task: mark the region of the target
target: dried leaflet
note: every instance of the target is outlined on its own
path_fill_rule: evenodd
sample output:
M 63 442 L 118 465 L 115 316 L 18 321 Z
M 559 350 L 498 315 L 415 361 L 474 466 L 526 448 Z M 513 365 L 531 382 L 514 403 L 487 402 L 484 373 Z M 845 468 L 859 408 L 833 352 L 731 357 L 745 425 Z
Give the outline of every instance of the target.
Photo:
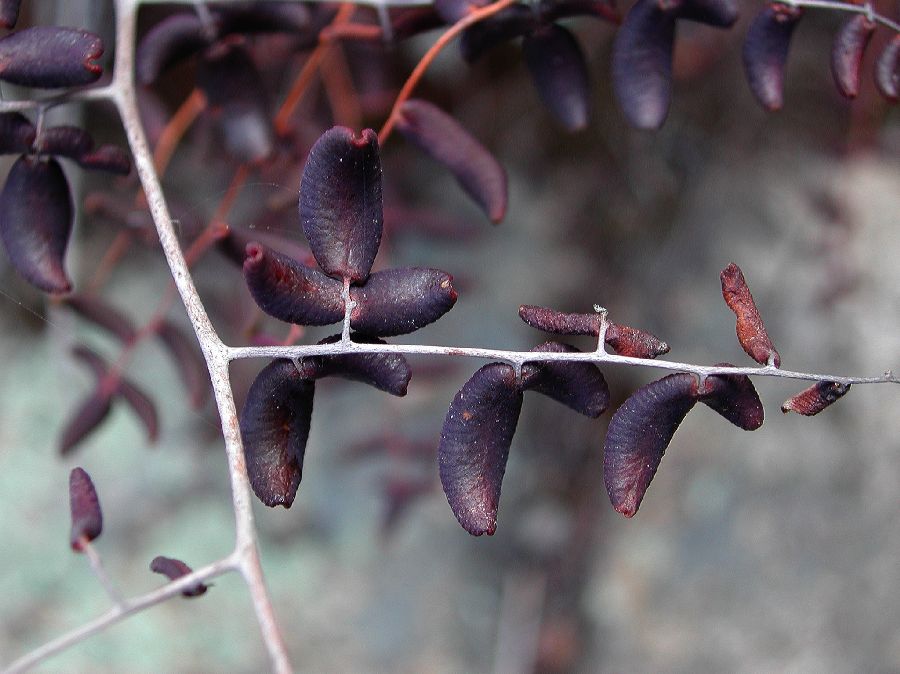
M 329 325 L 343 319 L 344 309 L 340 283 L 316 269 L 304 266 L 295 260 L 256 243 L 251 243 L 246 246 L 246 256 L 243 267 L 244 275 L 249 291 L 260 308 L 268 314 L 280 320 L 301 325 Z
M 240 416 L 240 426 L 249 480 L 255 494 L 266 505 L 272 507 L 279 505 L 289 508 L 292 504 L 301 480 L 304 455 L 310 428 L 314 393 L 314 382 L 303 379 L 292 361 L 280 359 L 274 361 L 261 371 L 252 384 Z
M 896 102 L 900 99 L 900 35 L 894 35 L 892 39 L 883 50 L 876 63 L 875 74 L 875 82 L 879 92 L 889 101 Z
M 682 0 L 677 11 L 679 19 L 685 19 L 702 23 L 713 27 L 726 28 L 731 27 L 738 20 L 738 12 L 735 3 L 730 0 Z
M 819 381 L 784 402 L 781 409 L 783 413 L 794 412 L 806 416 L 813 416 L 819 413 L 845 395 L 852 385 L 828 381 Z
M 267 92 L 261 75 L 243 44 L 219 43 L 206 50 L 199 62 L 197 72 L 197 85 L 205 95 L 210 113 L 217 124 L 226 150 L 233 158 L 242 163 L 252 163 L 262 161 L 271 154 L 274 148 L 274 130 L 272 126 Z
M 637 512 L 645 493 L 676 430 L 696 402 L 697 379 L 691 374 L 673 374 L 651 383 L 637 390 L 614 413 L 609 426 L 604 447 L 604 480 L 610 500 L 615 509 L 627 517 L 632 517 Z
M 437 320 L 453 307 L 458 296 L 452 282 L 452 276 L 439 270 L 423 268 L 399 268 L 373 273 L 362 287 L 350 287 L 350 297 L 356 304 L 351 313 L 351 326 L 361 333 L 377 336 L 392 336 L 410 333 Z
M 863 14 L 857 14 L 844 23 L 835 37 L 832 48 L 831 57 L 831 68 L 835 83 L 840 93 L 847 98 L 854 98 L 859 94 L 860 71 L 864 54 L 876 27 L 876 23 Z
M 537 16 L 531 8 L 523 4 L 517 3 L 502 10 L 496 14 L 467 28 L 463 33 L 460 40 L 460 50 L 464 59 L 472 64 L 486 52 L 509 40 L 523 36 L 538 26 Z
M 422 100 L 412 99 L 405 102 L 400 109 L 396 127 L 406 138 L 437 161 L 447 167 L 461 186 L 483 210 L 495 224 L 504 218 L 507 206 L 507 179 L 506 172 L 492 154 L 452 117 L 432 104 Z
M 102 72 L 102 67 L 94 61 L 103 54 L 103 45 L 98 35 L 82 30 L 50 26 L 35 26 L 12 33 L 0 38 L 0 79 L 23 86 L 43 88 L 71 87 L 88 84 L 97 80 Z
M 550 362 L 530 362 L 523 366 L 521 386 L 522 390 L 532 390 L 543 394 L 588 417 L 597 418 L 608 408 L 610 400 L 609 390 L 603 375 L 594 363 L 580 362 Z M 578 349 L 568 345 L 555 342 L 548 342 L 531 350 L 535 352 L 554 353 L 577 353 Z
M 540 0 L 537 5 L 539 14 L 544 22 L 554 21 L 558 19 L 576 16 L 588 16 L 602 19 L 614 24 L 621 24 L 621 17 L 616 9 L 614 2 L 603 0 Z
M 383 225 L 381 172 L 377 135 L 372 129 L 365 129 L 358 138 L 349 128 L 335 127 L 321 135 L 310 151 L 301 181 L 299 207 L 301 224 L 313 254 L 322 269 L 330 276 L 356 283 L 366 281 L 380 244 Z
M 159 430 L 158 414 L 154 401 L 139 387 L 128 379 L 120 378 L 117 387 L 117 393 L 136 414 L 144 427 L 148 443 L 154 443 L 158 440 Z
M 743 61 L 746 77 L 752 93 L 763 107 L 770 111 L 776 111 L 783 107 L 783 92 L 784 72 L 793 32 L 804 11 L 800 8 L 778 3 L 770 3 L 756 16 L 749 29 L 743 45 Z
M 156 80 L 159 75 L 175 63 L 197 52 L 208 44 L 208 39 L 202 22 L 196 12 L 189 12 L 171 15 L 153 26 L 143 37 L 136 51 L 136 70 L 138 81 L 143 84 L 149 84 Z
M 131 160 L 129 155 L 125 150 L 114 145 L 103 145 L 91 151 L 83 154 L 76 159 L 80 167 L 87 170 L 100 170 L 123 176 L 128 175 L 131 170 Z
M 543 307 L 532 305 L 521 305 L 519 309 L 519 316 L 527 324 L 537 329 L 555 334 L 574 335 L 599 335 L 600 325 L 600 316 L 596 314 L 565 313 Z
M 0 0 L 0 28 L 7 29 L 11 29 L 15 24 L 17 20 L 19 11 L 20 0 Z
M 112 396 L 111 392 L 98 389 L 82 401 L 80 405 L 74 410 L 69 420 L 65 425 L 61 434 L 59 444 L 59 453 L 64 456 L 69 453 L 90 434 L 99 427 L 106 418 L 111 410 Z
M 299 366 L 302 377 L 312 380 L 333 376 L 364 383 L 396 396 L 405 396 L 412 373 L 410 366 L 402 354 L 382 353 L 364 353 L 360 354 L 344 354 L 332 356 L 314 356 L 301 359 Z M 357 343 L 374 344 L 386 344 L 382 340 L 362 335 L 352 335 L 352 340 Z M 323 344 L 340 342 L 341 335 L 335 335 L 318 342 Z
M 609 322 L 605 336 L 605 343 L 611 347 L 617 354 L 630 357 L 653 359 L 670 351 L 668 344 L 650 333 L 627 326 Z
M 640 129 L 655 129 L 660 127 L 667 116 L 671 97 L 672 66 L 676 13 L 676 7 L 662 7 L 657 0 L 638 0 L 627 14 L 615 38 L 612 54 L 612 77 L 615 96 L 626 118 L 631 125 Z
M 746 353 L 758 363 L 765 365 L 771 362 L 776 367 L 780 366 L 781 360 L 767 333 L 761 317 L 740 268 L 732 262 L 720 274 L 723 296 L 726 303 L 736 316 L 736 331 L 739 342 Z
M 71 548 L 77 552 L 82 552 L 85 543 L 95 540 L 102 533 L 102 513 L 95 487 L 88 473 L 80 467 L 76 467 L 71 472 L 69 478 L 69 489 L 71 520 L 70 541 Z
M 9 153 L 21 154 L 29 152 L 34 141 L 36 131 L 34 126 L 23 114 L 16 112 L 0 113 L 0 153 L 4 154 Z
M 439 471 L 442 485 L 454 515 L 466 531 L 475 536 L 495 533 L 500 494 L 510 447 L 521 409 L 523 397 L 512 366 L 493 362 L 481 368 L 466 383 L 452 401 L 443 425 L 438 450 Z
M 195 409 L 202 407 L 209 395 L 209 378 L 206 363 L 194 340 L 189 339 L 177 326 L 167 321 L 162 323 L 156 331 L 158 337 L 173 360 L 185 386 L 188 390 L 191 406 Z
M 82 318 L 94 324 L 115 336 L 124 344 L 130 343 L 135 338 L 137 331 L 131 320 L 98 296 L 85 294 L 74 294 L 67 297 L 63 305 L 71 309 Z
M 745 375 L 710 375 L 704 379 L 698 388 L 698 399 L 732 423 L 742 429 L 750 431 L 758 429 L 764 422 L 764 407 L 750 379 Z M 719 363 L 716 367 L 732 367 L 731 363 Z
M 68 183 L 58 162 L 52 159 L 46 161 L 24 156 L 17 160 L 10 171 L 0 197 L 0 235 L 12 263 L 19 274 L 37 288 L 48 293 L 64 293 L 70 291 L 72 286 L 64 268 L 64 258 L 72 227 L 74 214 L 73 205 Z
M 171 582 L 194 572 L 187 564 L 180 560 L 161 556 L 157 556 L 150 562 L 150 571 L 166 576 Z M 201 582 L 190 586 L 181 592 L 182 596 L 189 598 L 200 596 L 207 591 L 208 586 Z
M 51 154 L 77 160 L 82 155 L 91 151 L 94 146 L 93 138 L 87 131 L 75 126 L 64 125 L 44 129 L 38 138 L 35 148 L 36 152 L 42 154 Z
M 562 313 L 548 308 L 531 305 L 522 305 L 519 309 L 519 315 L 525 323 L 540 330 L 557 334 L 574 335 L 592 335 L 599 336 L 601 320 L 599 314 Z M 669 352 L 669 346 L 652 334 L 641 330 L 607 321 L 605 341 L 618 355 L 640 358 L 654 358 Z
M 584 55 L 576 39 L 567 29 L 552 23 L 536 29 L 526 35 L 522 44 L 525 60 L 535 86 L 544 104 L 567 131 L 576 131 L 584 129 L 588 123 L 589 97 L 589 80 Z

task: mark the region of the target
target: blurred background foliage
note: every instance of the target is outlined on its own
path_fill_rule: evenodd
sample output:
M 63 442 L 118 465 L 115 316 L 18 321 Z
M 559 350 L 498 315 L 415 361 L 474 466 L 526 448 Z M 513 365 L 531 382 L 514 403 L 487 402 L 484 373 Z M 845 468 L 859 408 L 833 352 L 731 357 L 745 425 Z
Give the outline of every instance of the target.
M 592 421 L 529 395 L 513 444 L 495 537 L 474 539 L 457 525 L 440 490 L 434 455 L 444 413 L 455 392 L 481 362 L 415 358 L 409 396 L 399 400 L 344 381 L 320 383 L 301 489 L 292 510 L 256 508 L 264 567 L 293 661 L 299 671 L 498 672 L 553 671 L 900 671 L 900 420 L 896 387 L 859 387 L 816 420 L 779 414 L 779 404 L 803 386 L 799 382 L 756 380 L 769 419 L 755 434 L 740 432 L 706 409 L 689 416 L 679 430 L 637 517 L 628 521 L 611 510 L 602 483 L 602 443 L 609 414 Z M 492 150 L 510 173 L 510 208 L 504 223 L 493 228 L 438 167 L 394 135 L 382 149 L 387 210 L 394 222 L 375 266 L 430 265 L 455 274 L 461 299 L 446 318 L 402 341 L 526 350 L 548 338 L 520 323 L 516 311 L 523 302 L 580 312 L 602 303 L 616 321 L 652 331 L 671 344 L 673 360 L 747 363 L 734 337 L 734 318 L 721 299 L 717 272 L 733 260 L 742 267 L 787 369 L 871 376 L 898 365 L 900 302 L 900 117 L 877 97 L 867 76 L 860 99 L 850 105 L 835 93 L 828 67 L 829 43 L 841 17 L 811 11 L 796 33 L 786 80 L 786 109 L 775 116 L 759 109 L 742 78 L 739 42 L 758 3 L 743 2 L 741 23 L 728 32 L 687 25 L 679 34 L 673 108 L 663 129 L 655 134 L 629 131 L 613 103 L 608 72 L 612 27 L 586 18 L 568 23 L 584 47 L 592 79 L 591 124 L 576 135 L 563 133 L 540 104 L 516 44 L 505 45 L 469 68 L 453 46 L 439 58 L 416 94 L 445 108 Z M 129 410 L 117 407 L 105 425 L 69 458 L 55 452 L 61 427 L 92 381 L 68 354 L 73 344 L 86 343 L 114 359 L 116 343 L 28 287 L 0 260 L 0 508 L 4 554 L 0 583 L 0 661 L 5 661 L 101 613 L 108 603 L 84 560 L 68 551 L 67 475 L 76 464 L 91 472 L 106 513 L 106 528 L 97 545 L 113 578 L 131 595 L 161 584 L 146 566 L 159 553 L 199 566 L 230 551 L 233 527 L 225 461 L 214 407 L 192 413 L 177 373 L 156 342 L 138 349 L 127 373 L 154 395 L 162 419 L 161 438 L 149 447 Z M 267 663 L 247 595 L 238 578 L 225 576 L 197 601 L 171 600 L 46 663 L 39 672 L 259 672 Z M 217 206 L 235 166 L 222 157 L 209 123 L 200 119 L 179 149 L 163 184 L 187 239 Z M 431 32 L 392 49 L 347 45 L 344 50 L 366 125 L 380 126 L 399 85 L 437 34 Z M 248 344 L 252 330 L 283 337 L 287 327 L 259 317 L 236 266 L 214 251 L 196 267 L 195 281 L 225 342 Z M 255 173 L 228 222 L 304 242 L 295 211 L 299 161 Z M 103 289 L 103 297 L 139 323 L 151 314 L 169 276 L 154 245 L 134 247 Z M 123 223 L 81 214 L 68 261 L 74 277 L 84 282 Z M 322 87 L 314 86 L 295 118 L 300 154 L 331 121 Z M 304 58 L 277 59 L 286 46 L 260 38 L 253 51 L 277 93 Z M 650 369 L 604 368 L 616 403 L 659 374 Z M 63 21 L 28 2 L 33 20 L 91 26 L 111 42 L 108 6 Z M 158 104 L 170 114 L 194 79 L 187 65 L 168 80 Z M 90 106 L 82 118 L 105 141 L 122 137 L 112 113 Z M 133 188 L 69 170 L 81 195 L 112 189 L 133 198 Z M 263 362 L 246 360 L 232 367 L 238 403 Z M 310 344 L 330 332 L 311 328 L 301 340 Z M 171 317 L 188 327 L 178 306 Z M 428 234 L 440 221 L 448 233 Z

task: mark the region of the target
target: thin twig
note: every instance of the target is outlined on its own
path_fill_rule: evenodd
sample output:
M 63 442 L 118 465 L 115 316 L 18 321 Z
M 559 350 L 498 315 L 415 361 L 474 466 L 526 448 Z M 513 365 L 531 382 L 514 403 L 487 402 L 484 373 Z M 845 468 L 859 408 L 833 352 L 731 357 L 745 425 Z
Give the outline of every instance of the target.
M 876 12 L 869 2 L 860 5 L 830 0 L 775 0 L 781 4 L 796 7 L 821 9 L 834 11 L 854 13 L 867 15 L 869 19 L 889 28 L 900 34 L 900 23 L 894 21 Z
M 319 43 L 307 58 L 280 108 L 275 115 L 274 126 L 277 134 L 284 134 L 288 128 L 288 122 L 299 104 L 317 72 L 331 44 L 324 35 L 320 34 Z M 349 22 L 355 11 L 355 6 L 347 3 L 340 8 L 331 23 L 333 27 Z
M 112 601 L 116 606 L 123 607 L 125 603 L 121 594 L 112 582 L 106 571 L 101 558 L 95 547 L 88 541 L 85 536 L 80 542 L 80 549 L 88 558 L 92 571 Z
M 384 145 L 395 125 L 402 105 L 409 97 L 428 68 L 441 51 L 456 37 L 467 28 L 491 16 L 516 3 L 517 0 L 499 0 L 491 4 L 473 11 L 452 26 L 436 40 L 417 64 L 398 95 L 388 118 L 378 134 L 379 145 Z
M 643 367 L 690 373 L 703 376 L 731 374 L 787 378 L 796 380 L 829 381 L 849 384 L 900 383 L 900 379 L 890 371 L 879 377 L 858 377 L 802 372 L 780 369 L 769 365 L 748 367 L 705 366 L 665 360 L 636 358 L 598 351 L 584 352 L 544 352 L 423 345 L 389 344 L 384 345 L 353 342 L 346 344 L 339 342 L 330 344 L 280 346 L 226 347 L 229 360 L 248 358 L 300 358 L 325 355 L 340 355 L 350 353 L 389 353 L 480 358 L 506 362 L 514 366 L 520 366 L 528 362 L 584 362 Z
M 226 573 L 239 570 L 239 566 L 234 554 L 199 569 L 146 594 L 125 600 L 97 618 L 44 644 L 13 662 L 1 674 L 20 674 L 74 645 L 79 643 L 128 617 L 176 596 L 196 583 L 206 581 Z

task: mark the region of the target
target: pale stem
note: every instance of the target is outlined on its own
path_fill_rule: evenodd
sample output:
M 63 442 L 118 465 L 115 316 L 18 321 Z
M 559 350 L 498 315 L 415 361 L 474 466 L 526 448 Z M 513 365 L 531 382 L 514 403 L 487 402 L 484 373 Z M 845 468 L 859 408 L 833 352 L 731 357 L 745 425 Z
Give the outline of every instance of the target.
M 515 367 L 528 362 L 583 362 L 653 368 L 672 371 L 692 373 L 702 377 L 714 375 L 740 375 L 774 377 L 798 380 L 827 381 L 849 384 L 900 383 L 900 379 L 891 370 L 879 377 L 857 377 L 820 373 L 799 372 L 776 368 L 770 365 L 746 367 L 724 366 L 707 366 L 657 359 L 647 359 L 618 355 L 602 351 L 582 352 L 541 352 L 494 349 L 406 344 L 368 344 L 353 342 L 347 346 L 340 343 L 311 345 L 240 347 L 226 347 L 229 360 L 248 358 L 302 358 L 311 356 L 340 355 L 351 353 L 395 353 L 399 354 L 468 357 L 494 360 L 506 362 Z
M 19 674 L 25 672 L 51 657 L 103 631 L 130 616 L 178 595 L 198 582 L 203 582 L 232 571 L 238 570 L 238 561 L 233 554 L 195 571 L 146 594 L 124 600 L 97 618 L 81 626 L 46 643 L 10 664 L 1 674 Z
M 607 332 L 609 328 L 608 311 L 607 309 L 597 304 L 593 307 L 595 312 L 599 315 L 598 342 L 596 351 L 606 353 L 606 345 L 605 341 Z
M 345 278 L 343 283 L 342 296 L 344 304 L 344 313 L 342 330 L 341 343 L 345 348 L 351 343 L 350 337 L 351 319 L 352 312 L 357 303 L 351 299 L 350 292 L 350 282 L 349 278 Z
M 105 569 L 98 551 L 94 547 L 85 537 L 79 542 L 80 549 L 88 558 L 92 571 L 113 603 L 121 608 L 125 604 L 122 596 L 111 580 Z
M 826 0 L 775 0 L 778 2 L 787 6 L 819 9 L 852 13 L 865 14 L 869 19 L 889 28 L 900 34 L 900 23 L 894 21 L 876 12 L 870 3 L 860 4 L 862 5 Z

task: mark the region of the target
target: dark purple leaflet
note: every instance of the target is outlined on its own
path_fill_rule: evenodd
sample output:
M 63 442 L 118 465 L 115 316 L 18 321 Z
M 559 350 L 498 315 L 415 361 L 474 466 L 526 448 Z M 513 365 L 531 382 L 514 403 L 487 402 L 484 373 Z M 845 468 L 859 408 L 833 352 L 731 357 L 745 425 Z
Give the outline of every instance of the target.
M 362 287 L 350 287 L 350 297 L 357 303 L 351 313 L 351 326 L 361 333 L 378 336 L 392 336 L 410 333 L 435 321 L 452 308 L 458 297 L 452 283 L 452 276 L 439 270 L 423 268 L 400 268 L 382 271 L 371 275 Z
M 279 505 L 289 508 L 292 504 L 301 481 L 304 455 L 310 428 L 314 393 L 314 382 L 302 378 L 292 360 L 275 360 L 262 370 L 251 385 L 239 419 L 249 480 L 255 494 L 266 505 L 272 507 Z
M 108 379 L 110 372 L 109 366 L 101 356 L 84 346 L 77 346 L 71 351 L 76 358 L 89 367 L 97 380 L 98 388 L 94 395 L 98 401 L 108 408 L 101 414 L 89 406 L 89 401 L 85 405 L 86 418 L 97 417 L 90 431 L 105 418 L 112 396 L 119 395 L 137 415 L 145 429 L 148 442 L 152 443 L 157 440 L 159 428 L 157 409 L 153 400 L 138 386 L 118 373 L 115 378 Z M 70 443 L 63 441 L 64 448 Z M 64 454 L 71 446 L 62 450 Z M 73 425 L 79 426 L 74 418 Z
M 44 129 L 37 141 L 35 149 L 38 153 L 61 156 L 76 160 L 93 149 L 94 145 L 93 139 L 87 131 L 75 126 L 57 126 Z
M 302 325 L 327 325 L 340 321 L 344 314 L 344 304 L 341 294 L 341 283 L 315 269 L 306 267 L 295 260 L 256 243 L 247 245 L 244 266 L 244 276 L 251 295 L 263 311 L 279 320 Z
M 208 41 L 203 24 L 195 12 L 187 12 L 169 16 L 152 27 L 141 40 L 136 53 L 136 71 L 138 81 L 143 84 L 150 84 L 164 71 L 175 63 L 199 51 L 207 45 Z
M 197 84 L 206 97 L 210 111 L 217 123 L 227 152 L 238 161 L 251 163 L 261 161 L 272 153 L 275 142 L 267 91 L 264 86 L 263 79 L 246 49 L 240 44 L 219 43 L 206 50 L 199 62 L 197 72 Z
M 529 6 L 517 3 L 482 21 L 471 26 L 464 31 L 460 39 L 460 49 L 463 57 L 467 62 L 472 63 L 479 59 L 485 52 L 507 41 L 526 34 L 540 25 L 537 15 Z
M 35 127 L 23 114 L 15 112 L 0 113 L 0 154 L 22 154 L 30 151 L 35 138 Z
M 614 93 L 628 122 L 639 129 L 655 129 L 661 126 L 667 115 L 671 99 L 672 59 L 677 6 L 663 8 L 657 0 L 639 0 L 628 13 L 615 38 L 612 55 L 612 76 Z
M 365 129 L 358 138 L 349 128 L 335 127 L 321 135 L 310 151 L 301 181 L 299 207 L 300 220 L 312 252 L 322 269 L 330 276 L 358 283 L 365 281 L 369 274 L 380 244 L 383 224 L 381 171 L 377 135 L 372 129 Z
M 712 375 L 705 378 L 698 388 L 698 399 L 732 423 L 744 430 L 752 431 L 758 429 L 764 422 L 764 409 L 761 401 L 750 379 L 745 375 Z M 732 367 L 731 363 L 720 363 L 716 366 Z
M 691 374 L 673 374 L 651 383 L 637 390 L 614 413 L 608 429 L 604 449 L 604 478 L 608 494 L 615 509 L 627 517 L 632 517 L 637 512 L 645 493 L 676 430 L 696 402 L 697 379 Z
M 76 160 L 80 167 L 87 170 L 100 170 L 115 174 L 124 176 L 129 174 L 131 169 L 131 162 L 129 154 L 120 147 L 113 145 L 103 145 L 80 156 Z
M 738 20 L 738 12 L 735 3 L 731 0 L 683 0 L 678 10 L 678 18 L 690 20 L 716 27 L 725 28 L 731 27 Z
M 614 2 L 608 2 L 604 0 L 540 0 L 537 6 L 537 10 L 543 22 L 549 22 L 564 18 L 576 16 L 590 16 L 602 19 L 618 25 L 621 21 L 621 17 L 615 7 Z
M 76 467 L 70 472 L 69 481 L 69 489 L 71 520 L 70 541 L 71 548 L 75 551 L 81 552 L 85 541 L 90 542 L 100 536 L 103 522 L 101 509 L 97 493 L 93 483 L 88 473 L 80 467 Z
M 60 455 L 67 455 L 79 444 L 99 427 L 106 418 L 111 410 L 112 392 L 103 390 L 97 389 L 80 403 L 73 411 L 60 436 L 59 449 Z
M 878 90 L 888 101 L 897 102 L 900 98 L 900 35 L 895 35 L 877 59 L 875 73 L 875 82 Z
M 569 131 L 583 130 L 588 125 L 589 97 L 589 77 L 583 53 L 576 39 L 567 29 L 552 23 L 538 28 L 525 35 L 522 45 L 525 59 L 533 81 L 542 101 L 560 123 Z
M 434 4 L 434 8 L 442 20 L 448 24 L 453 24 L 465 17 L 473 11 L 489 3 L 485 0 L 435 0 Z
M 165 576 L 172 581 L 194 572 L 187 564 L 180 560 L 161 556 L 157 556 L 151 561 L 150 566 L 151 571 Z M 199 596 L 207 592 L 208 586 L 200 582 L 190 586 L 181 592 L 182 596 L 189 598 Z
M 366 353 L 308 357 L 301 360 L 301 370 L 303 378 L 314 379 L 330 376 L 335 376 L 364 383 L 396 396 L 405 396 L 412 374 L 409 364 L 401 354 L 381 353 Z M 353 342 L 372 344 L 385 344 L 382 340 L 362 335 L 353 335 Z M 334 335 L 321 341 L 320 343 L 337 343 L 342 335 Z
M 783 90 L 784 72 L 793 32 L 803 13 L 803 9 L 778 3 L 769 3 L 754 19 L 747 33 L 743 47 L 743 60 L 746 77 L 752 93 L 763 107 L 770 111 L 780 110 L 783 105 Z
M 15 24 L 17 20 L 19 11 L 20 0 L 0 0 L 0 28 L 11 29 Z
M 588 417 L 597 418 L 608 408 L 610 400 L 609 390 L 603 374 L 594 364 L 583 362 L 534 362 L 523 365 L 521 386 L 522 390 L 532 390 L 543 394 Z M 575 347 L 555 342 L 548 342 L 532 349 L 537 352 L 561 352 L 574 353 L 579 351 Z
M 494 223 L 499 223 L 504 217 L 507 206 L 507 179 L 506 172 L 493 155 L 452 117 L 432 104 L 422 100 L 410 99 L 401 106 L 396 127 L 406 138 L 437 161 L 447 167 L 462 187 L 482 209 Z
M 132 321 L 122 313 L 113 307 L 98 296 L 86 294 L 73 294 L 66 298 L 64 305 L 71 309 L 81 317 L 102 328 L 115 336 L 123 343 L 130 343 L 138 332 Z
M 831 56 L 831 69 L 838 91 L 847 98 L 854 98 L 859 94 L 860 71 L 864 54 L 877 25 L 874 21 L 870 21 L 864 14 L 858 14 L 844 22 L 834 39 Z
M 19 85 L 40 88 L 54 88 L 79 86 L 95 82 L 102 74 L 102 67 L 94 61 L 103 54 L 103 46 L 99 36 L 86 31 L 68 28 L 48 26 L 36 26 L 18 31 L 0 38 L 0 79 Z
M 144 427 L 148 442 L 152 444 L 157 441 L 159 433 L 159 424 L 156 406 L 151 397 L 139 387 L 128 379 L 120 378 L 117 387 L 117 392 L 121 397 L 136 414 Z
M 599 336 L 600 328 L 600 316 L 596 313 L 591 314 L 565 313 L 548 308 L 531 305 L 522 305 L 519 309 L 519 316 L 527 324 L 540 330 L 557 334 L 574 335 L 592 335 Z M 608 321 L 605 341 L 617 354 L 636 358 L 654 358 L 669 351 L 668 345 L 650 333 Z
M 155 332 L 171 357 L 185 386 L 188 390 L 191 407 L 197 409 L 202 407 L 209 395 L 209 378 L 206 363 L 194 340 L 188 338 L 180 328 L 168 321 L 161 324 Z
M 515 373 L 511 366 L 493 362 L 479 369 L 457 394 L 451 404 L 443 425 L 438 452 L 439 471 L 443 488 L 451 508 L 462 527 L 472 535 L 493 534 L 496 529 L 497 513 L 501 489 L 510 447 L 522 406 L 522 392 L 516 382 Z
M 519 309 L 519 316 L 527 324 L 537 329 L 555 334 L 574 335 L 599 335 L 600 323 L 600 316 L 596 314 L 564 313 L 549 308 L 532 305 L 521 305 Z
M 20 275 L 42 291 L 50 293 L 64 293 L 71 291 L 72 285 L 64 269 L 64 258 L 73 222 L 73 205 L 68 183 L 58 162 L 52 159 L 46 161 L 24 156 L 14 163 L 0 196 L 0 235 L 13 266 Z
M 302 3 L 277 2 L 258 2 L 220 6 L 214 9 L 214 14 L 218 19 L 219 30 L 221 35 L 236 33 L 267 33 L 280 32 L 303 33 L 311 28 L 311 16 L 308 6 Z

